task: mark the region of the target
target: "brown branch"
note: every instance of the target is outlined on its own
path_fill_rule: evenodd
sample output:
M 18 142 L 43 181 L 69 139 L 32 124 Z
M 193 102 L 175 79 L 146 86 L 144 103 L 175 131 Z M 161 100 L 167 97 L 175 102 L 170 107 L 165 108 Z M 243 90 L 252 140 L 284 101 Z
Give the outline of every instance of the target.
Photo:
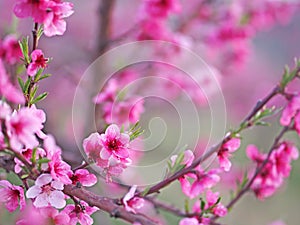
M 98 56 L 105 52 L 110 42 L 111 30 L 112 13 L 115 2 L 115 0 L 111 0 L 107 1 L 108 0 L 102 0 L 100 5 L 99 6 L 99 12 L 100 18 L 99 16 L 100 24 L 100 28 L 98 33 L 97 38 L 96 56 Z
M 32 31 L 33 39 L 33 41 L 32 52 L 37 49 L 38 43 L 38 38 L 37 34 L 38 30 L 38 23 L 34 23 L 34 27 Z
M 74 196 L 81 200 L 85 201 L 86 202 L 91 206 L 93 206 L 97 207 L 102 210 L 109 213 L 111 217 L 120 218 L 130 223 L 138 222 L 142 224 L 143 225 L 156 225 L 159 223 L 141 214 L 134 214 L 127 211 L 126 211 L 124 207 L 118 204 L 118 201 L 117 201 L 113 199 L 99 196 L 93 193 L 82 188 L 77 188 L 76 186 L 72 185 L 66 185 L 64 189 L 64 193 L 70 196 Z

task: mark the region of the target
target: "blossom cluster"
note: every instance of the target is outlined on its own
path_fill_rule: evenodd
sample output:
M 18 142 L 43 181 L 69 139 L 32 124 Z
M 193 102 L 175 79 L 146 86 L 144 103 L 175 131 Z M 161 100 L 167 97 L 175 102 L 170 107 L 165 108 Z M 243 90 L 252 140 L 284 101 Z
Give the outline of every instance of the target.
M 247 155 L 250 159 L 256 163 L 258 167 L 262 165 L 267 158 L 266 164 L 262 170 L 259 174 L 255 179 L 251 187 L 257 197 L 262 200 L 274 194 L 277 189 L 281 186 L 285 178 L 289 177 L 291 169 L 291 164 L 292 160 L 296 160 L 299 156 L 298 149 L 292 144 L 288 142 L 283 142 L 273 150 L 269 158 L 267 154 L 260 153 L 258 149 L 253 145 L 248 146 L 247 150 Z
M 0 134 L 1 138 L 1 151 L 11 152 L 17 155 L 14 159 L 15 163 L 14 173 L 27 177 L 36 176 L 35 184 L 28 189 L 24 196 L 24 187 L 14 185 L 5 180 L 0 181 L 1 202 L 5 202 L 7 209 L 12 212 L 20 205 L 20 210 L 24 210 L 26 203 L 24 198 L 33 199 L 33 207 L 40 210 L 40 217 L 45 217 L 45 213 L 51 214 L 50 218 L 57 219 L 56 224 L 66 224 L 66 220 L 73 224 L 80 222 L 87 225 L 92 224 L 92 220 L 89 215 L 96 210 L 89 206 L 83 202 L 79 203 L 82 207 L 78 205 L 66 205 L 67 196 L 63 192 L 64 186 L 70 184 L 76 185 L 78 183 L 88 187 L 94 185 L 97 181 L 97 177 L 85 169 L 71 170 L 71 166 L 62 159 L 62 151 L 55 143 L 54 139 L 51 135 L 46 134 L 42 131 L 46 117 L 44 111 L 33 106 L 21 108 L 13 111 L 7 103 L 1 101 L 1 125 L 2 129 Z M 63 209 L 59 212 L 52 208 Z M 21 219 L 17 224 L 24 224 Z M 64 222 L 59 222 L 60 217 Z

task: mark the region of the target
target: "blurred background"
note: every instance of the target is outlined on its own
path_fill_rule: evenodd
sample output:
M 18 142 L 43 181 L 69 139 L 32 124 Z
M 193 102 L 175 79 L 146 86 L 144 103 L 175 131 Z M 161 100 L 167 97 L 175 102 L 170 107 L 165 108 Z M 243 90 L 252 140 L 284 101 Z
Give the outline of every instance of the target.
M 85 1 L 73 0 L 75 13 L 67 21 L 67 30 L 64 36 L 58 36 L 50 38 L 42 37 L 38 47 L 44 50 L 45 56 L 53 59 L 47 70 L 53 76 L 41 82 L 40 90 L 49 92 L 48 98 L 37 106 L 47 111 L 47 121 L 45 130 L 55 136 L 58 143 L 64 150 L 64 156 L 67 161 L 76 166 L 82 162 L 77 159 L 81 157 L 80 149 L 74 137 L 72 117 L 73 102 L 76 90 L 83 75 L 94 60 L 104 52 L 121 44 L 139 40 L 136 35 L 141 28 L 136 24 L 140 17 L 140 6 L 142 1 L 134 0 L 116 0 L 111 13 L 110 31 L 111 39 L 118 41 L 111 45 L 101 48 L 101 18 L 99 9 L 104 1 L 94 0 Z M 263 27 L 248 39 L 246 49 L 242 59 L 226 63 L 215 60 L 215 57 L 226 57 L 225 50 L 217 46 L 206 44 L 205 39 L 195 40 L 200 32 L 206 33 L 208 28 L 196 23 L 192 25 L 191 31 L 182 32 L 184 42 L 179 40 L 176 44 L 184 44 L 209 62 L 216 71 L 218 82 L 222 89 L 222 96 L 225 100 L 226 106 L 226 130 L 220 124 L 220 129 L 211 140 L 217 140 L 227 130 L 237 126 L 253 107 L 259 99 L 266 95 L 279 80 L 286 64 L 293 66 L 294 57 L 299 57 L 300 50 L 299 7 L 283 22 L 277 21 L 271 25 Z M 283 221 L 288 225 L 298 225 L 300 220 L 299 210 L 300 206 L 300 164 L 296 160 L 291 175 L 277 194 L 263 202 L 256 199 L 253 194 L 246 195 L 225 219 L 219 220 L 226 224 L 241 225 L 267 224 L 278 219 Z M 166 159 L 175 152 L 162 149 L 172 149 L 172 139 L 175 143 L 178 134 L 177 130 L 182 128 L 179 123 L 173 108 L 166 104 L 149 99 L 145 105 L 145 113 L 141 118 L 143 128 L 146 136 L 158 132 L 162 129 L 160 123 L 148 125 L 152 118 L 158 117 L 163 118 L 170 133 L 167 141 L 156 149 L 152 158 L 146 158 L 144 163 L 155 162 L 162 159 Z M 252 167 L 245 154 L 245 147 L 249 144 L 256 144 L 261 150 L 267 150 L 279 128 L 278 115 L 269 119 L 273 127 L 258 127 L 244 132 L 241 149 L 234 155 L 233 162 L 234 166 L 233 171 L 239 174 Z M 31 19 L 17 20 L 13 15 L 13 6 L 15 1 L 0 0 L 0 34 L 2 39 L 7 34 L 16 30 L 19 37 L 31 35 L 32 23 Z M 211 123 L 206 123 L 210 108 L 203 104 L 199 105 L 199 122 L 201 129 L 198 134 L 200 138 L 196 144 L 192 143 L 199 154 L 211 143 L 207 139 L 210 135 Z M 183 207 L 185 198 L 181 193 L 179 183 L 175 182 L 160 194 L 160 199 L 164 200 L 179 207 Z M 121 196 L 127 190 L 112 189 L 102 182 L 93 189 L 99 194 L 103 193 L 113 196 Z M 110 218 L 106 213 L 101 212 L 94 216 L 97 224 L 104 225 L 125 223 Z M 230 189 L 234 187 L 235 181 L 229 176 L 224 178 L 219 190 L 227 196 Z M 198 3 L 194 0 L 189 2 L 181 1 L 182 7 L 183 19 L 188 18 L 194 5 Z M 0 216 L 0 224 L 13 224 L 15 214 L 9 214 L 1 209 Z M 94 129 L 86 124 L 86 117 L 79 121 L 74 121 L 83 129 L 81 138 L 85 137 Z M 163 221 L 167 224 L 177 224 L 180 219 L 163 212 L 159 212 Z M 190 144 L 196 139 L 190 140 L 193 133 L 192 128 L 181 144 Z M 136 69 L 137 73 L 146 76 L 147 72 L 142 72 L 146 64 L 130 68 Z M 180 115 L 191 120 L 186 123 L 187 128 L 195 122 L 193 117 L 189 117 L 189 110 L 186 115 Z M 171 17 L 170 22 L 170 27 L 176 27 L 181 20 Z M 300 147 L 299 137 L 295 134 L 287 136 L 295 141 L 296 145 Z M 300 84 L 296 82 L 293 86 L 289 87 L 290 91 L 299 91 Z M 283 101 L 280 97 L 270 104 L 282 105 Z M 156 74 L 160 71 L 169 71 L 173 68 L 166 67 L 157 69 Z M 126 38 L 118 39 L 125 32 Z M 133 29 L 133 35 L 126 33 Z M 84 116 L 89 116 L 93 112 L 89 112 Z M 184 101 L 179 101 L 185 108 Z M 214 118 L 217 124 L 221 122 Z M 226 196 L 222 201 L 227 202 Z M 163 172 L 160 167 L 157 171 Z M 155 215 L 154 211 L 148 214 Z

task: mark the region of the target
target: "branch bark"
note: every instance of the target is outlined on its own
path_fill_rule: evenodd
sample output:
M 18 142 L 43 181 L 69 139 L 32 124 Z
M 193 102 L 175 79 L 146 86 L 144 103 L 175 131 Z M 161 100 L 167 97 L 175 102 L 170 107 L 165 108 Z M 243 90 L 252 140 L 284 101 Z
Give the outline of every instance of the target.
M 95 206 L 102 210 L 107 212 L 109 213 L 111 217 L 120 218 L 130 223 L 135 223 L 133 222 L 139 223 L 143 225 L 156 225 L 159 223 L 141 214 L 134 214 L 127 211 L 126 211 L 124 207 L 119 205 L 117 200 L 116 200 L 109 198 L 99 196 L 89 191 L 82 188 L 77 188 L 76 186 L 72 185 L 66 185 L 64 189 L 64 193 L 70 196 L 74 196 L 86 202 L 91 206 Z

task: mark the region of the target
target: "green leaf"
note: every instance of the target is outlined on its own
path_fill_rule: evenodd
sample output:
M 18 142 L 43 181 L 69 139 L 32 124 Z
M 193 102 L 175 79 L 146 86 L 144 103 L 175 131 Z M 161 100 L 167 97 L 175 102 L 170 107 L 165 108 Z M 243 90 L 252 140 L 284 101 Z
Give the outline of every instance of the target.
M 32 104 L 34 104 L 45 99 L 47 97 L 48 93 L 46 92 L 45 92 L 41 94 L 34 99 L 31 103 Z
M 37 39 L 39 40 L 43 34 L 43 26 L 39 26 L 38 30 L 37 31 Z
M 40 81 L 51 76 L 51 74 L 45 74 L 41 76 L 38 80 L 39 81 Z
M 150 186 L 146 187 L 145 189 L 141 194 L 142 197 L 147 195 L 150 189 Z
M 50 159 L 46 158 L 41 158 L 37 160 L 37 163 L 40 164 L 47 163 L 51 161 Z
M 43 71 L 43 68 L 40 68 L 37 72 L 34 79 L 35 82 L 38 82 Z
M 24 82 L 21 77 L 16 78 L 18 79 L 18 82 L 24 94 Z
M 19 46 L 20 44 L 21 51 L 23 55 L 25 63 L 28 64 L 30 63 L 28 52 L 28 42 L 29 38 L 28 35 L 25 39 L 25 37 L 20 41 L 19 42 Z
M 23 91 L 24 94 L 27 93 L 31 82 L 31 78 L 29 77 L 25 83 Z
M 30 176 L 29 175 L 29 174 L 23 174 L 21 177 L 21 179 L 25 179 Z

